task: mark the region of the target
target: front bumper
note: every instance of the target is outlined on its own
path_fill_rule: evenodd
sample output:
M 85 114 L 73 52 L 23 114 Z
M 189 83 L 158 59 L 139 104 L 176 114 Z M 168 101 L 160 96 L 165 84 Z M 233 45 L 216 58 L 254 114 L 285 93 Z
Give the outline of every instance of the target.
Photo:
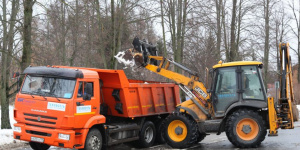
M 25 141 L 31 141 L 31 137 L 43 138 L 44 140 L 43 144 L 44 143 L 53 146 L 55 146 L 67 148 L 73 148 L 80 145 L 76 145 L 75 140 L 76 142 L 75 131 L 73 130 L 53 129 L 39 127 L 33 126 L 29 126 L 25 124 L 21 123 L 17 123 L 13 125 L 17 127 L 21 127 L 21 132 L 14 131 L 13 134 L 14 134 L 14 138 L 17 139 Z M 69 140 L 67 140 L 59 139 L 58 136 L 59 133 L 65 134 L 69 134 L 70 136 Z

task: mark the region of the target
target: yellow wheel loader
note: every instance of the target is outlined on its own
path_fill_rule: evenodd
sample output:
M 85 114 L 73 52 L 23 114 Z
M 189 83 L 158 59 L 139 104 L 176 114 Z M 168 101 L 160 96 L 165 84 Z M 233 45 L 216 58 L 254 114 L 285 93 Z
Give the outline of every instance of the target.
M 293 118 L 292 107 L 294 100 L 292 86 L 291 66 L 289 54 L 289 48 L 288 44 L 282 43 L 279 45 L 280 49 L 281 73 L 280 90 L 279 100 L 274 103 L 273 97 L 267 97 L 262 77 L 261 70 L 263 66 L 262 62 L 252 61 L 241 61 L 225 63 L 221 61 L 209 70 L 211 84 L 209 90 L 199 79 L 199 74 L 176 62 L 161 56 L 157 56 L 156 47 L 144 41 L 135 38 L 133 42 L 134 48 L 127 51 L 115 57 L 119 60 L 121 58 L 126 61 L 134 60 L 136 65 L 140 65 L 149 70 L 176 82 L 190 99 L 183 101 L 178 105 L 176 110 L 165 119 L 163 123 L 161 133 L 168 145 L 174 148 L 186 148 L 203 140 L 208 133 L 214 132 L 218 135 L 225 132 L 230 142 L 237 147 L 242 148 L 258 147 L 265 138 L 268 128 L 270 136 L 277 135 L 277 128 L 288 129 L 293 129 Z M 169 69 L 171 64 L 177 66 L 189 75 L 177 73 Z M 132 58 L 127 57 L 132 55 Z

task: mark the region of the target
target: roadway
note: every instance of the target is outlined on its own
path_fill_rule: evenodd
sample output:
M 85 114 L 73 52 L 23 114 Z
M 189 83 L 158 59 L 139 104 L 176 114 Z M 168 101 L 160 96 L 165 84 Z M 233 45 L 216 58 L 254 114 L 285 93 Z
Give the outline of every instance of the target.
M 266 138 L 262 143 L 260 147 L 259 147 L 255 149 L 261 150 L 270 149 L 274 150 L 291 149 L 300 149 L 300 140 L 298 136 L 299 136 L 300 132 L 300 122 L 298 121 L 299 122 L 295 122 L 295 129 L 291 130 L 279 130 L 279 136 L 274 137 L 270 137 L 266 136 Z M 209 135 L 201 142 L 189 148 L 190 149 L 236 149 L 228 140 L 224 132 L 222 134 L 218 136 L 214 134 Z M 107 148 L 111 150 L 117 149 L 120 150 L 134 149 L 127 145 L 124 144 L 115 146 Z M 149 148 L 150 149 L 170 149 L 172 148 L 167 145 L 158 145 L 154 146 Z M 15 150 L 31 150 L 30 146 L 24 146 L 18 148 L 12 149 Z M 51 147 L 50 150 L 72 150 L 70 149 L 62 149 L 64 148 Z

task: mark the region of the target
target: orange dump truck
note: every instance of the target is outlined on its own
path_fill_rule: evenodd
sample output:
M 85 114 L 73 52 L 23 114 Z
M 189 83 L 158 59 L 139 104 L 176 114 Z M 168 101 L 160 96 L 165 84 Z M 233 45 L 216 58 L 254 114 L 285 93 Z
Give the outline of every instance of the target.
M 150 147 L 155 141 L 160 143 L 164 141 L 161 135 L 160 126 L 163 119 L 170 113 L 174 111 L 176 105 L 180 103 L 179 96 L 179 87 L 172 83 L 165 83 L 135 80 L 128 80 L 123 70 L 109 70 L 90 68 L 83 68 L 59 66 L 53 66 L 51 67 L 29 67 L 24 70 L 25 77 L 22 86 L 15 100 L 14 118 L 17 122 L 14 126 L 14 138 L 21 140 L 28 141 L 32 149 L 39 150 L 45 150 L 52 146 L 90 150 L 99 149 L 110 145 L 134 141 L 133 144 L 140 147 Z

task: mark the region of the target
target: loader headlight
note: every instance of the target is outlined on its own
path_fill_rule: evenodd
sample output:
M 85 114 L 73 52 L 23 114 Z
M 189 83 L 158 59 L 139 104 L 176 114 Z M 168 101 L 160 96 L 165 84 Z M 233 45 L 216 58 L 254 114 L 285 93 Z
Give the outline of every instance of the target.
M 61 139 L 66 140 L 70 140 L 70 135 L 69 134 L 65 134 L 59 133 L 58 138 Z
M 21 133 L 21 127 L 14 126 L 14 127 L 13 131 Z

